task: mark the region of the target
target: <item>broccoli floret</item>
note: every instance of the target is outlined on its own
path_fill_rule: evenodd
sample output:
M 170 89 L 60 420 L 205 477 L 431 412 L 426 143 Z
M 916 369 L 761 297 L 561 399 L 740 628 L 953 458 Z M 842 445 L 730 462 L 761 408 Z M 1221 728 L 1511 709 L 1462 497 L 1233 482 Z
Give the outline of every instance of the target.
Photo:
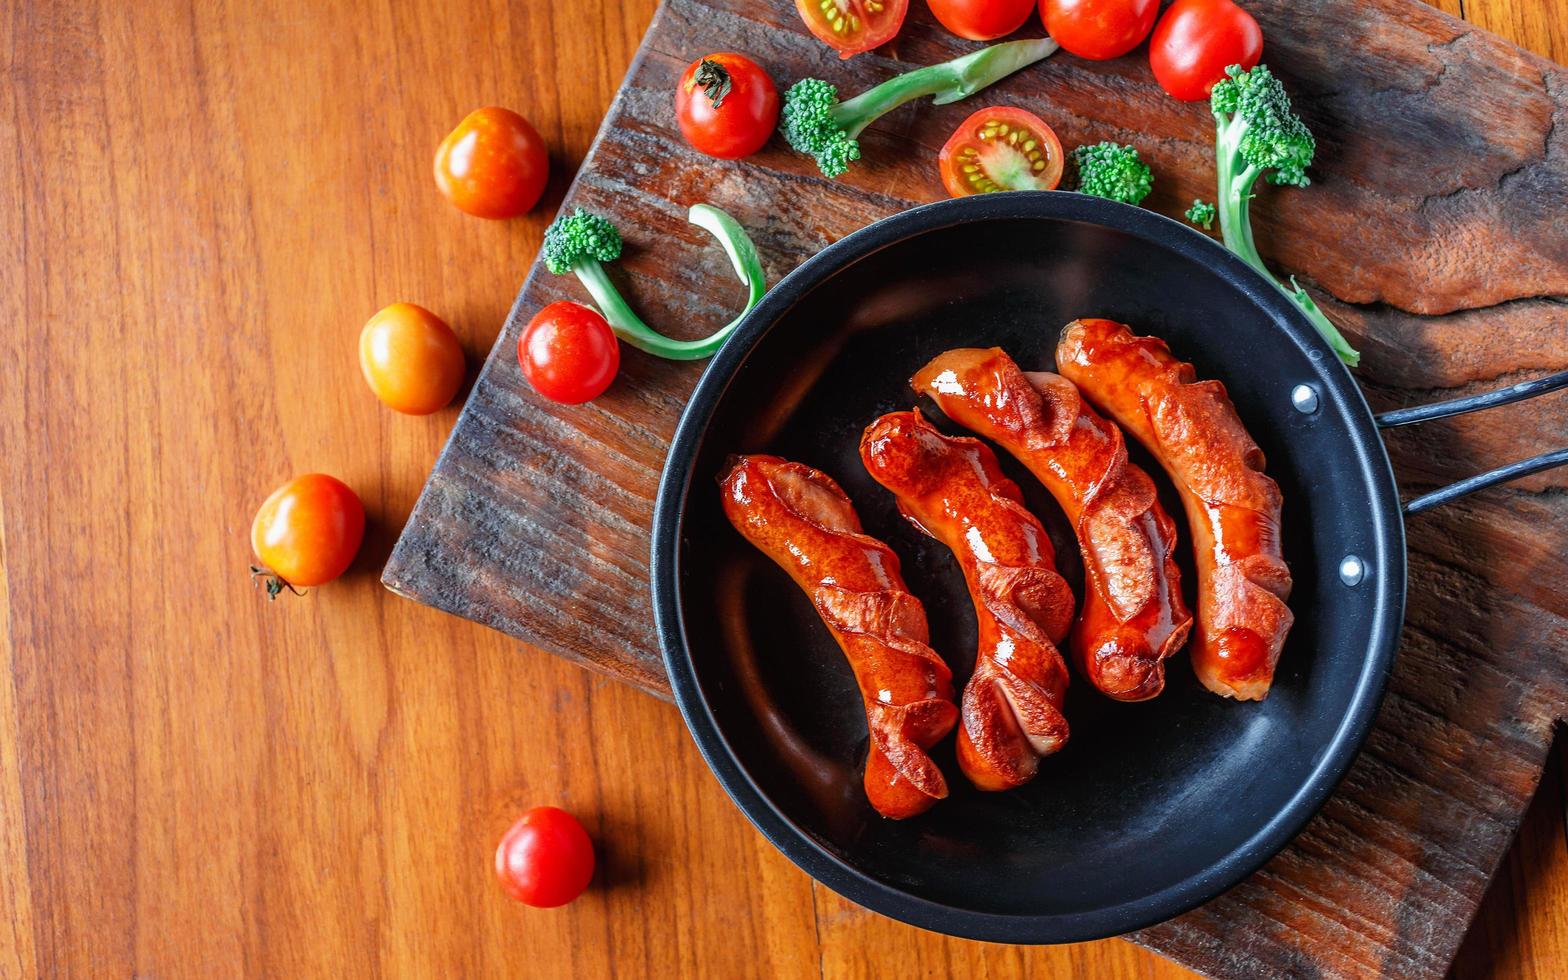
M 555 274 L 567 274 L 582 261 L 611 262 L 619 258 L 623 245 L 619 232 L 609 220 L 599 215 L 576 208 L 571 216 L 559 216 L 546 230 L 541 251 L 544 263 L 549 271 Z
M 1210 230 L 1216 217 L 1216 206 L 1200 199 L 1194 199 L 1191 207 L 1185 212 L 1185 216 L 1189 222 L 1199 226 L 1206 230 Z
M 1152 186 L 1152 172 L 1133 146 L 1104 142 L 1097 144 L 1077 147 L 1071 155 L 1079 174 L 1078 192 L 1137 206 L 1148 195 Z
M 1227 69 L 1227 77 L 1216 84 L 1211 93 L 1211 108 L 1217 118 L 1228 117 L 1220 136 L 1228 141 L 1247 167 L 1264 173 L 1269 182 L 1279 185 L 1306 186 L 1311 183 L 1304 170 L 1312 163 L 1316 147 L 1315 138 L 1296 114 L 1282 84 L 1264 64 L 1247 71 L 1233 65 Z
M 623 299 L 610 280 L 602 264 L 620 258 L 623 244 L 620 233 L 608 219 L 577 207 L 572 214 L 559 216 L 546 230 L 540 256 L 551 274 L 576 274 L 617 336 L 632 346 L 668 359 L 685 360 L 704 358 L 714 353 L 766 291 L 765 278 L 755 247 L 742 227 L 730 215 L 710 205 L 699 204 L 691 206 L 687 219 L 713 234 L 724 248 L 740 280 L 749 288 L 748 302 L 741 314 L 720 330 L 701 340 L 675 341 L 648 327 Z
M 933 96 L 936 105 L 959 101 L 1026 66 L 1049 56 L 1059 48 L 1055 41 L 1047 38 L 996 44 L 951 61 L 911 71 L 895 77 L 847 101 L 839 101 L 836 86 L 816 78 L 801 79 L 787 90 L 782 110 L 783 133 L 791 148 L 815 158 L 822 173 L 832 178 L 844 173 L 850 162 L 860 159 L 859 134 L 877 118 L 905 103 L 924 96 Z
M 836 86 L 816 78 L 806 78 L 795 83 L 787 92 L 782 110 L 783 129 L 786 140 L 794 150 L 814 156 L 822 173 L 831 178 L 846 172 L 849 162 L 860 159 L 859 145 L 834 118 L 834 109 L 839 105 Z
M 1211 92 L 1211 107 L 1216 123 L 1217 210 L 1223 241 L 1227 247 L 1272 282 L 1305 314 L 1343 361 L 1354 367 L 1360 356 L 1293 277 L 1288 286 L 1272 276 L 1256 248 L 1250 224 L 1250 205 L 1259 176 L 1274 184 L 1304 187 L 1311 183 L 1305 171 L 1315 156 L 1316 140 L 1294 110 L 1281 82 L 1263 64 L 1246 71 L 1233 64 Z

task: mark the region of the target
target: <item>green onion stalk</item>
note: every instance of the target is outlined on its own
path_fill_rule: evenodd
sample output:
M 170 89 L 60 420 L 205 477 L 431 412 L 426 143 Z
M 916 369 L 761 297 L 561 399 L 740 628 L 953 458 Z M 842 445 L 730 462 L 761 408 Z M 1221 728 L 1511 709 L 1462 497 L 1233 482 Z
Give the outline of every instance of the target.
M 617 337 L 628 344 L 653 355 L 674 360 L 703 359 L 714 354 L 766 292 L 765 274 L 755 246 L 741 225 L 726 212 L 705 203 L 691 206 L 687 220 L 712 234 L 724 249 L 737 276 L 749 293 L 745 308 L 733 320 L 705 338 L 686 341 L 672 339 L 648 326 L 634 311 L 611 282 L 603 264 L 619 258 L 623 245 L 621 236 L 609 220 L 579 208 L 571 215 L 559 216 L 546 231 L 541 257 L 549 271 L 556 274 L 576 274 Z

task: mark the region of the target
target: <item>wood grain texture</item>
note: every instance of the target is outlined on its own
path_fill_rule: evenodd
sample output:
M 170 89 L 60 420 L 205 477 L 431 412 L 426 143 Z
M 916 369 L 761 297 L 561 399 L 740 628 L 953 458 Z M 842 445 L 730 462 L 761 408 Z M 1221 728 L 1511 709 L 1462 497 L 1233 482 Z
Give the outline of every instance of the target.
M 916 931 L 848 905 L 798 872 L 745 823 L 703 766 L 673 707 L 528 649 L 497 633 L 386 594 L 376 578 L 458 413 L 411 420 L 382 410 L 359 379 L 354 343 L 363 320 L 391 300 L 422 302 L 448 318 L 476 360 L 491 347 L 546 223 L 588 147 L 654 11 L 652 0 L 547 3 L 258 0 L 243 4 L 23 1 L 0 11 L 0 403 L 0 978 L 130 976 L 883 976 L 902 973 L 1171 979 L 1189 972 L 1120 940 L 1043 950 L 966 943 Z M 1472 608 L 1438 639 L 1408 638 L 1439 669 L 1452 697 L 1524 698 L 1517 665 L 1542 639 L 1516 619 L 1518 607 L 1562 602 L 1537 525 L 1557 516 L 1504 493 L 1480 500 L 1481 531 L 1460 533 L 1474 513 L 1432 523 L 1418 545 L 1451 600 Z M 275 484 L 309 469 L 333 472 L 360 490 L 372 518 L 368 545 L 348 577 L 297 602 L 264 603 L 244 576 L 251 514 Z M 1458 966 L 1463 976 L 1558 976 L 1568 933 L 1561 795 L 1537 803 Z M 524 220 L 488 224 L 455 214 L 432 190 L 427 163 L 437 141 L 466 110 L 494 101 L 525 111 L 553 147 L 557 168 L 544 206 Z M 604 871 L 582 901 L 553 913 L 526 912 L 502 897 L 489 869 L 494 841 L 522 808 L 549 801 L 575 810 L 601 845 Z M 1404 443 L 1396 461 L 1410 482 L 1432 483 L 1500 454 L 1503 421 Z M 1490 0 L 1496 28 L 1537 25 L 1515 38 L 1562 59 L 1560 1 Z M 625 399 L 661 414 L 680 400 L 657 386 L 684 371 L 629 355 Z M 1383 767 L 1437 765 L 1392 741 L 1362 782 L 1392 785 L 1389 808 L 1419 806 Z M 638 487 L 637 434 L 612 428 L 597 453 L 627 487 Z M 670 210 L 693 284 L 712 283 L 722 261 Z M 1464 736 L 1451 750 L 1478 774 L 1526 793 L 1528 778 L 1489 773 L 1491 745 Z M 1425 688 L 1389 702 L 1401 722 L 1435 726 Z M 1489 842 L 1507 836 L 1491 817 L 1449 805 L 1431 818 L 1473 820 Z M 1481 386 L 1481 362 L 1433 380 L 1437 388 Z M 1493 733 L 1524 756 L 1542 734 L 1529 726 Z M 677 295 L 631 279 L 649 310 Z M 538 465 L 567 469 L 575 458 L 554 445 Z M 1390 406 L 1408 394 L 1393 381 L 1376 396 Z M 739 296 L 709 296 L 714 318 Z
M 1273 194 L 1254 219 L 1262 251 L 1308 283 L 1368 356 L 1361 377 L 1375 408 L 1402 406 L 1568 365 L 1568 242 L 1556 228 L 1568 206 L 1568 86 L 1555 65 L 1436 11 L 1395 0 L 1257 4 L 1275 70 L 1288 79 L 1321 147 L 1312 194 Z M 1137 939 L 1205 972 L 1435 975 L 1445 970 L 1533 791 L 1563 697 L 1566 609 L 1558 575 L 1568 543 L 1560 473 L 1417 520 L 1410 530 L 1413 593 L 1402 655 L 1377 729 L 1341 792 L 1302 838 L 1263 872 L 1202 910 L 1141 934 Z M 524 321 L 547 302 L 575 295 L 575 282 L 532 275 L 384 576 L 394 590 L 497 627 L 660 693 L 665 689 L 647 603 L 645 555 L 651 504 L 668 437 L 695 371 L 641 360 L 608 397 L 576 410 L 538 403 L 511 364 L 510 347 Z M 856 92 L 899 66 L 949 58 L 964 48 L 940 32 L 909 27 L 890 50 L 840 67 L 792 27 L 790 10 L 726 0 L 672 0 L 660 12 L 566 203 L 614 215 L 630 241 L 675 243 L 630 255 L 618 268 L 637 305 L 664 323 L 719 321 L 733 300 L 716 257 L 680 222 L 687 203 L 713 201 L 754 229 L 764 256 L 787 269 L 849 231 L 910 204 L 942 196 L 929 161 L 950 127 L 973 107 L 922 108 L 891 116 L 864 136 L 865 160 L 840 181 L 827 181 L 779 142 L 743 165 L 703 166 L 669 125 L 666 93 L 693 49 L 746 49 L 784 78 L 821 73 Z M 1053 121 L 1067 143 L 1137 138 L 1160 177 L 1149 206 L 1169 213 L 1208 191 L 1213 127 L 1202 105 L 1174 112 L 1134 58 L 1099 66 L 1061 58 L 1000 84 L 986 99 L 1026 103 Z M 1390 452 L 1407 487 L 1438 485 L 1494 463 L 1499 445 L 1524 455 L 1563 445 L 1565 430 L 1554 404 L 1538 404 L 1391 435 Z

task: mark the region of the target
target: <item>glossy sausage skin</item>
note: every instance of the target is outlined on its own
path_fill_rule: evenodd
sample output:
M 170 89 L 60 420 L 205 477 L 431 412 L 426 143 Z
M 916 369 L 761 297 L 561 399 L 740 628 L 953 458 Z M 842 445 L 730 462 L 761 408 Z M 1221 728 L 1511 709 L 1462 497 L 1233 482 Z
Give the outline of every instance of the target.
M 923 531 L 945 544 L 959 561 L 977 613 L 978 639 L 975 669 L 962 694 L 958 760 L 967 777 L 982 790 L 1007 790 L 1023 784 L 1035 776 L 1041 756 L 1056 752 L 1068 739 L 1068 724 L 1061 710 L 1069 673 L 1055 645 L 1067 635 L 1075 608 L 1071 590 L 1054 567 L 1054 550 L 1040 521 L 1025 508 L 1018 488 L 1001 471 L 994 453 L 977 439 L 945 437 L 916 412 L 896 412 L 881 417 L 866 429 L 859 448 L 870 475 L 896 495 L 901 512 Z
M 1024 374 L 1002 349 L 954 349 L 942 354 L 917 373 L 911 383 L 955 421 L 1000 445 L 1024 464 L 1052 493 L 1074 526 L 1086 570 L 1086 595 L 1070 641 L 1074 657 L 1094 687 L 1117 700 L 1136 701 L 1156 696 L 1164 687 L 1164 660 L 1183 645 L 1193 620 L 1181 597 L 1180 574 L 1173 558 L 1175 525 L 1157 500 L 1151 478 L 1128 460 L 1122 433 L 1086 404 L 1070 381 L 1049 373 Z
M 1198 381 L 1191 365 L 1178 360 L 1161 339 L 1136 336 L 1126 326 L 1105 319 L 1077 320 L 1064 331 L 1057 352 L 1059 370 L 1157 457 L 1176 485 L 1187 513 L 1196 552 L 1198 613 L 1191 658 L 1197 676 L 1212 692 L 1246 701 L 1265 697 L 1293 617 L 1286 604 L 1293 583 L 1279 543 L 1282 496 L 1276 483 L 1263 473 L 1265 457 L 1242 424 L 1220 381 Z
M 870 743 L 863 783 L 872 806 L 885 817 L 899 819 L 917 815 L 948 794 L 944 776 L 926 751 L 953 729 L 957 719 L 950 670 L 928 644 L 927 621 L 922 603 L 907 591 L 896 555 L 883 543 L 864 534 L 850 500 L 831 478 L 812 468 L 768 455 L 732 457 L 720 481 L 725 512 L 732 524 L 750 542 L 789 573 L 808 596 L 848 659 L 865 705 Z

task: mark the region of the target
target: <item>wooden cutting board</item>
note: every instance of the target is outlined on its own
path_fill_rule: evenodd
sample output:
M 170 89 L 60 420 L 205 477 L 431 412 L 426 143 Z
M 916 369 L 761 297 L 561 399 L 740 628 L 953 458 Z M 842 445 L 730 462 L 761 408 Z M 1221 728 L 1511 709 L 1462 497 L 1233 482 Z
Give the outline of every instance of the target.
M 1472 393 L 1568 366 L 1568 73 L 1493 36 L 1410 0 L 1265 0 L 1247 4 L 1265 28 L 1267 62 L 1283 77 L 1320 144 L 1311 190 L 1264 190 L 1253 218 L 1262 253 L 1281 271 L 1297 274 L 1365 355 L 1358 376 L 1375 411 Z M 1129 938 L 1216 976 L 1440 976 L 1446 969 L 1537 783 L 1568 681 L 1568 474 L 1562 471 L 1474 497 L 1410 521 L 1410 600 L 1402 647 L 1377 726 L 1340 789 L 1300 838 L 1252 878 L 1203 908 Z M 772 283 L 829 243 L 885 215 L 944 196 L 933 165 L 938 147 L 961 119 L 983 104 L 1020 104 L 1051 122 L 1067 146 L 1107 139 L 1137 143 L 1157 174 L 1149 208 L 1176 215 L 1195 197 L 1213 198 L 1212 122 L 1205 105 L 1178 105 L 1158 91 L 1141 56 L 1093 64 L 1061 54 L 962 104 L 906 106 L 865 133 L 863 161 L 835 182 L 777 140 L 747 162 L 717 162 L 690 152 L 674 127 L 670 101 L 676 77 L 692 58 L 715 49 L 749 52 L 784 86 L 806 74 L 828 79 L 853 94 L 895 73 L 974 49 L 940 30 L 918 2 L 901 36 L 885 49 L 843 63 L 803 31 L 789 2 L 669 0 L 660 10 L 565 203 L 613 216 L 628 244 L 611 274 L 648 321 L 677 336 L 700 336 L 731 317 L 743 298 L 719 248 L 684 219 L 689 204 L 705 200 L 729 211 L 753 233 Z M 586 298 L 576 282 L 535 265 L 383 575 L 389 588 L 668 697 L 649 604 L 647 556 L 651 509 L 667 443 L 702 365 L 664 362 L 624 347 L 620 379 L 590 406 L 560 407 L 534 397 L 515 366 L 516 337 L 533 312 L 553 300 Z M 1411 493 L 1568 442 L 1568 396 L 1559 396 L 1387 435 L 1400 483 Z

